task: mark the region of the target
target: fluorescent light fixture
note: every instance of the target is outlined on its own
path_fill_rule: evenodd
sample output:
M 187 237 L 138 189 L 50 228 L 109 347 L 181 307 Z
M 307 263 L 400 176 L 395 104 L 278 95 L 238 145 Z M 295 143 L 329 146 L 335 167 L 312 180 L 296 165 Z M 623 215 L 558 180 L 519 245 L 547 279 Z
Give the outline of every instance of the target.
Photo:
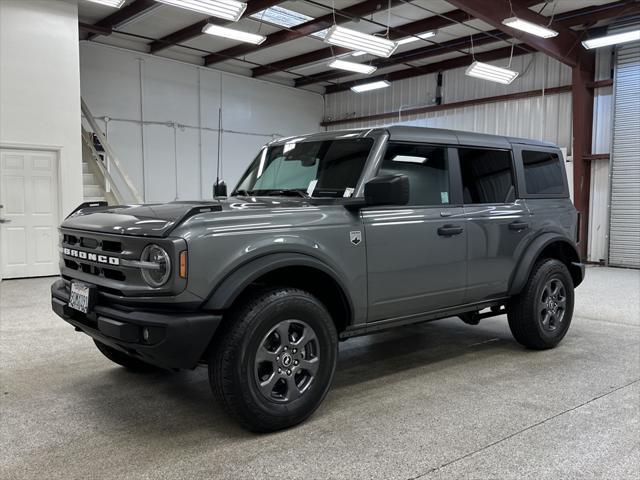
M 370 74 L 376 71 L 377 67 L 369 65 L 352 62 L 345 61 L 343 60 L 335 59 L 328 64 L 329 67 L 344 70 L 353 72 L 366 74 Z
M 273 6 L 255 13 L 250 16 L 250 18 L 286 28 L 291 28 L 313 20 L 314 18 L 305 14 L 301 13 L 279 6 Z M 322 39 L 324 38 L 328 29 L 323 29 L 323 30 L 309 34 L 312 36 Z
M 388 57 L 394 52 L 397 47 L 397 43 L 385 38 L 363 33 L 350 29 L 335 25 L 327 32 L 324 41 L 327 43 L 343 47 L 356 51 L 361 51 L 381 57 Z
M 100 4 L 111 7 L 117 8 L 121 8 L 125 1 L 126 0 L 87 0 L 90 2 Z
M 248 4 L 235 0 L 155 0 L 158 2 L 169 5 L 216 17 L 231 21 L 238 21 L 242 16 Z
M 640 40 L 640 29 L 604 36 L 583 41 L 582 44 L 586 49 L 593 49 L 618 44 L 626 43 Z
M 390 86 L 389 82 L 385 80 L 378 81 L 362 84 L 356 85 L 350 88 L 353 92 L 359 93 L 377 89 L 385 88 Z
M 518 30 L 520 30 L 533 35 L 544 38 L 549 38 L 557 36 L 558 32 L 554 30 L 520 18 L 514 16 L 503 20 L 502 24 Z
M 429 31 L 414 36 L 410 36 L 396 41 L 398 45 L 401 45 L 411 43 L 417 41 L 421 39 L 426 39 L 432 37 L 436 35 L 436 31 Z
M 273 6 L 264 10 L 254 13 L 250 17 L 257 20 L 288 28 L 291 28 L 307 22 L 314 19 L 313 18 L 304 14 L 278 6 Z
M 510 84 L 519 74 L 519 72 L 485 63 L 476 61 L 474 61 L 466 70 L 465 75 L 478 78 L 503 84 Z
M 265 36 L 242 31 L 237 30 L 213 24 L 207 24 L 202 30 L 203 33 L 249 43 L 257 45 L 261 44 L 266 40 Z

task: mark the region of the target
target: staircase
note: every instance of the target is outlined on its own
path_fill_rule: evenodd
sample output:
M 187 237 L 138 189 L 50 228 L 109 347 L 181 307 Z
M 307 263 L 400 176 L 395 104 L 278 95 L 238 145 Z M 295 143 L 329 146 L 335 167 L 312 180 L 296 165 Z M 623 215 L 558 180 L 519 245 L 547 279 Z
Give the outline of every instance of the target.
M 142 198 L 128 176 L 123 170 L 118 158 L 91 113 L 85 101 L 81 98 L 81 103 L 83 118 L 81 135 L 83 140 L 82 145 L 83 193 L 85 202 L 107 201 L 109 205 L 131 203 L 142 203 Z M 115 181 L 112 172 L 119 181 Z

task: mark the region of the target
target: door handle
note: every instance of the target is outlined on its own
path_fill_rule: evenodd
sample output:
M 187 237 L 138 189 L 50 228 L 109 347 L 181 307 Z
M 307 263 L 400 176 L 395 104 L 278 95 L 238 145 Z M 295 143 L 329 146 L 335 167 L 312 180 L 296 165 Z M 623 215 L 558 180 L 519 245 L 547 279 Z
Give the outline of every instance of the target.
M 9 223 L 12 221 L 9 219 L 0 218 L 0 224 Z
M 515 221 L 509 224 L 509 228 L 510 230 L 521 231 L 526 229 L 529 228 L 529 222 Z
M 461 226 L 455 225 L 445 225 L 443 226 L 438 228 L 437 231 L 438 235 L 443 236 L 451 236 L 460 234 L 463 232 L 463 228 Z

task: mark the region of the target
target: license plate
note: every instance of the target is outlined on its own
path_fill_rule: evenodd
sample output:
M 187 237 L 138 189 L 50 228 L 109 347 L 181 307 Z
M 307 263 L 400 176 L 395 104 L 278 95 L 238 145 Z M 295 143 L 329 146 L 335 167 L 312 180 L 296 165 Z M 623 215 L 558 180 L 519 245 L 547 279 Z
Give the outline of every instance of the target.
M 76 310 L 86 314 L 89 310 L 90 306 L 90 287 L 85 284 L 72 281 L 70 291 L 69 307 Z

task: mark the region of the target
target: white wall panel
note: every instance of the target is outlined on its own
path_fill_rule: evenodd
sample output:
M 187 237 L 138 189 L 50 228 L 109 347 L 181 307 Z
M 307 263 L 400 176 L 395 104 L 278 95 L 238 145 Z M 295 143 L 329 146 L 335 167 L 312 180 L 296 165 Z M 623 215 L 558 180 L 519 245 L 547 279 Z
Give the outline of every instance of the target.
M 211 184 L 215 181 L 218 158 L 219 109 L 222 108 L 222 137 L 221 154 L 224 180 L 233 187 L 261 145 L 275 137 L 318 131 L 323 111 L 323 101 L 321 95 L 166 59 L 83 41 L 80 46 L 82 93 L 95 117 L 109 117 L 107 129 L 109 141 L 138 189 L 145 194 L 145 201 L 165 201 L 177 199 L 211 198 Z M 141 126 L 144 122 L 144 136 Z
M 77 2 L 72 0 L 41 0 L 27 2 L 23 0 L 0 0 L 0 145 L 11 147 L 38 148 L 57 151 L 60 173 L 59 197 L 61 214 L 66 215 L 82 201 L 82 192 L 80 120 L 80 94 Z

